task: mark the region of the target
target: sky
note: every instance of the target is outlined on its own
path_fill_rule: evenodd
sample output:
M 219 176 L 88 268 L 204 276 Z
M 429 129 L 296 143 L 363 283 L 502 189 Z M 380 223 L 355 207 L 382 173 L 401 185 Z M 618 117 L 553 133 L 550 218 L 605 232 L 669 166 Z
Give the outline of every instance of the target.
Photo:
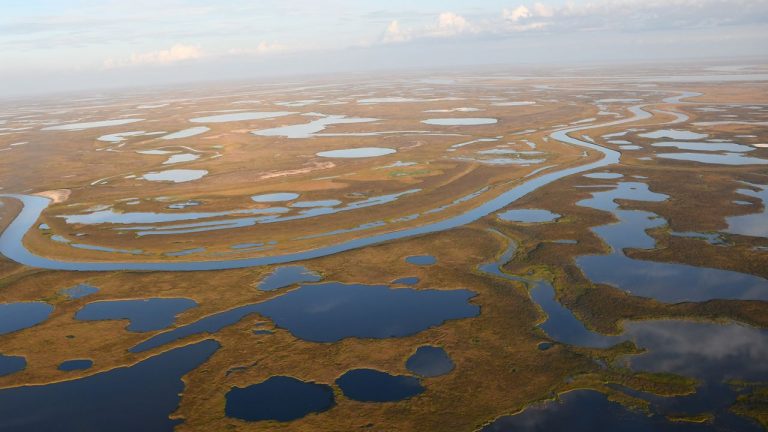
M 0 95 L 72 90 L 93 87 L 163 84 L 220 78 L 278 77 L 419 68 L 441 69 L 478 65 L 540 65 L 740 57 L 768 57 L 768 0 L 543 0 L 534 3 L 511 0 L 27 0 L 0 0 Z

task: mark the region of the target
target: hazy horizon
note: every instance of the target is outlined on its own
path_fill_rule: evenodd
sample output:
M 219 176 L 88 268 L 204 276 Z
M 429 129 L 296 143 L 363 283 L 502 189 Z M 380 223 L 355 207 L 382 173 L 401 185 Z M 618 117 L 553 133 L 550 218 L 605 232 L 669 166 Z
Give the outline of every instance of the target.
M 320 4 L 308 1 L 228 2 L 226 6 L 207 0 L 72 2 L 67 6 L 49 1 L 9 1 L 0 20 L 0 91 L 5 97 L 104 88 L 177 84 L 198 81 L 306 76 L 396 70 L 431 69 L 497 65 L 521 66 L 609 64 L 750 58 L 763 59 L 767 54 L 768 1 L 686 0 L 662 1 L 621 0 L 524 2 L 484 0 L 467 5 L 457 1 L 424 1 L 417 5 L 398 0 L 383 6 L 370 1 L 337 1 Z

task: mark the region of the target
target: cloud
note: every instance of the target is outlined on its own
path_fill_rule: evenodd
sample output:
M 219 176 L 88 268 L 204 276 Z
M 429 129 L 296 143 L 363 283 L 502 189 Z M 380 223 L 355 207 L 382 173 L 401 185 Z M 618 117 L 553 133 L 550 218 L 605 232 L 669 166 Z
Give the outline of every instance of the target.
M 463 34 L 476 33 L 477 30 L 475 26 L 462 16 L 453 12 L 441 12 L 432 23 L 418 27 L 408 28 L 402 28 L 397 20 L 391 21 L 387 26 L 380 40 L 381 43 L 398 43 L 423 38 L 445 38 L 458 36 Z
M 524 18 L 527 18 L 531 16 L 530 10 L 524 5 L 521 5 L 512 10 L 503 9 L 502 14 L 503 19 L 509 21 L 513 22 L 517 22 Z
M 567 2 L 557 5 L 538 2 L 515 5 L 502 9 L 500 15 L 475 15 L 471 21 L 455 12 L 442 12 L 431 22 L 405 27 L 399 18 L 389 22 L 378 42 L 383 44 L 402 43 L 424 39 L 457 38 L 461 37 L 486 38 L 512 37 L 523 32 L 544 32 L 561 35 L 582 32 L 608 31 L 624 33 L 649 32 L 664 30 L 681 31 L 692 29 L 733 27 L 737 26 L 764 25 L 768 20 L 768 0 L 589 0 L 582 2 Z
M 275 53 L 287 51 L 287 47 L 281 44 L 277 43 L 272 43 L 261 41 L 256 45 L 252 47 L 242 48 L 233 48 L 228 50 L 227 53 L 231 55 L 259 55 Z
M 434 37 L 449 37 L 473 31 L 473 26 L 462 16 L 452 12 L 443 12 L 438 16 L 437 23 L 427 29 L 427 35 Z
M 162 65 L 174 63 L 182 61 L 198 59 L 204 56 L 200 47 L 192 45 L 176 44 L 167 49 L 140 53 L 133 53 L 126 59 L 116 59 L 110 58 L 104 61 L 104 68 L 109 69 L 118 67 L 122 67 L 146 65 Z
M 501 19 L 504 25 L 499 31 L 505 30 L 514 32 L 544 29 L 556 31 L 593 31 L 597 30 L 642 31 L 726 26 L 740 24 L 764 24 L 768 18 L 768 1 L 732 0 L 595 0 L 581 3 L 568 2 L 560 6 L 551 6 L 538 2 L 531 5 L 522 5 L 502 10 Z
M 398 20 L 393 20 L 387 26 L 381 40 L 384 43 L 395 43 L 408 41 L 411 37 L 408 33 L 403 31 L 400 27 Z

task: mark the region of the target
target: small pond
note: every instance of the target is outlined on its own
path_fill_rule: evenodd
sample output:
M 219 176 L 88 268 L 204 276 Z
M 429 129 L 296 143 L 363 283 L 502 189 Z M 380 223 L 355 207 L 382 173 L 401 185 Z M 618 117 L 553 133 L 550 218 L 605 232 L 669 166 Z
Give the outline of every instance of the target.
M 360 148 L 354 148 L 317 152 L 317 156 L 328 158 L 362 158 L 382 156 L 395 153 L 396 149 L 375 147 L 364 147 Z
M 59 364 L 58 369 L 62 371 L 72 371 L 85 370 L 91 368 L 93 364 L 93 361 L 89 359 L 74 359 L 65 361 Z
M 337 379 L 336 383 L 347 398 L 363 402 L 388 402 L 404 400 L 419 394 L 425 390 L 418 378 L 410 376 L 396 375 L 391 375 L 385 372 L 372 369 L 353 369 L 345 373 Z
M 319 282 L 322 278 L 319 274 L 310 270 L 303 266 L 285 266 L 276 268 L 273 272 L 264 278 L 258 285 L 258 289 L 265 291 L 270 291 L 286 287 L 295 284 L 305 282 Z
M 509 222 L 536 223 L 552 222 L 559 218 L 561 215 L 546 210 L 534 209 L 513 209 L 498 214 L 499 219 Z
M 44 302 L 19 302 L 15 303 L 4 303 L 0 304 L 0 335 L 10 333 L 30 327 L 45 321 L 54 310 L 53 306 Z
M 225 412 L 227 416 L 247 421 L 275 420 L 282 422 L 286 422 L 304 417 L 308 414 L 326 411 L 335 405 L 335 401 L 332 388 L 328 385 L 302 381 L 292 377 L 284 376 L 273 376 L 263 382 L 243 388 L 233 387 L 226 395 Z
M 130 320 L 127 331 L 138 332 L 146 332 L 165 328 L 173 324 L 177 315 L 198 305 L 195 301 L 185 298 L 152 298 L 146 299 L 101 301 L 87 304 L 75 314 L 75 319 L 84 321 L 105 320 Z
M 406 367 L 410 372 L 423 377 L 434 377 L 444 375 L 453 370 L 454 366 L 453 362 L 445 350 L 440 347 L 426 345 L 419 347 L 416 351 L 406 362 Z

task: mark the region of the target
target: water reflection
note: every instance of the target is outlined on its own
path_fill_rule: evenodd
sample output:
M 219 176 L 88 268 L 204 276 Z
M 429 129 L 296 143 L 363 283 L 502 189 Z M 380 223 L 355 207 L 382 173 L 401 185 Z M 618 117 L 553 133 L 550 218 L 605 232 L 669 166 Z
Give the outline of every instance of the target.
M 190 324 L 156 335 L 131 348 L 130 352 L 142 352 L 191 335 L 216 332 L 239 321 L 246 316 L 257 313 L 273 320 L 277 326 L 286 329 L 298 338 L 314 342 L 335 342 L 348 337 L 369 338 L 384 338 L 408 336 L 441 324 L 448 320 L 473 317 L 479 314 L 481 308 L 468 302 L 476 294 L 467 290 L 417 290 L 409 288 L 392 288 L 382 285 L 345 284 L 335 282 L 313 285 L 306 285 L 282 295 L 263 302 L 242 306 L 206 317 Z
M 668 196 L 651 192 L 645 184 L 633 182 L 620 182 L 611 190 L 594 193 L 592 198 L 581 201 L 578 205 L 610 212 L 618 219 L 618 223 L 596 227 L 592 230 L 611 247 L 612 253 L 608 255 L 590 255 L 577 257 L 576 262 L 584 273 L 592 282 L 613 285 L 634 295 L 650 297 L 663 302 L 704 301 L 714 299 L 751 299 L 768 300 L 768 280 L 755 276 L 738 272 L 679 264 L 638 260 L 627 257 L 622 251 L 626 248 L 651 249 L 655 247 L 655 240 L 646 233 L 648 229 L 663 226 L 667 221 L 650 212 L 624 210 L 614 201 L 618 199 L 659 202 L 665 200 Z
M 736 191 L 740 194 L 756 198 L 761 200 L 763 209 L 761 213 L 728 217 L 726 220 L 728 227 L 724 232 L 734 234 L 758 237 L 768 238 L 768 185 L 764 185 L 748 184 L 754 189 L 740 189 Z
M 658 415 L 649 416 L 644 413 L 632 411 L 615 402 L 609 401 L 605 395 L 592 390 L 577 390 L 561 395 L 558 400 L 543 403 L 528 407 L 518 414 L 501 417 L 483 428 L 482 432 L 541 431 L 566 431 L 574 432 L 619 431 L 648 432 L 652 431 L 667 432 L 709 431 L 713 430 L 709 425 L 693 423 L 673 423 Z

